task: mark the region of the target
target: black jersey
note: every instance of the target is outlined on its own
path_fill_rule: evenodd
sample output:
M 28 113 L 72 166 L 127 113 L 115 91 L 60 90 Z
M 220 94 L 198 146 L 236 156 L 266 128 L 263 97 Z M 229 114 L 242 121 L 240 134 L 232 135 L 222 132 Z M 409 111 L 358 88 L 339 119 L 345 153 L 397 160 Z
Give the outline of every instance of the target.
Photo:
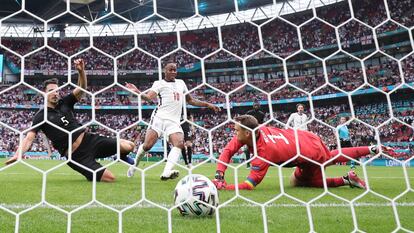
M 259 109 L 255 110 L 257 109 L 252 109 L 250 110 L 245 114 L 250 115 L 256 118 L 257 119 L 259 124 L 263 123 L 265 117 L 265 113 Z
M 50 108 L 48 107 L 47 111 L 48 121 L 68 131 L 72 131 L 82 126 L 77 120 L 74 115 L 74 106 L 76 102 L 78 102 L 77 98 L 71 93 L 63 98 L 59 100 L 59 101 L 55 108 Z M 34 128 L 35 133 L 42 130 L 45 135 L 51 140 L 54 147 L 63 155 L 64 155 L 68 147 L 68 134 L 64 132 L 50 124 L 46 122 Z M 32 125 L 36 125 L 43 121 L 44 117 L 44 109 L 40 109 L 35 115 L 33 119 Z M 84 130 L 84 129 L 75 131 L 72 135 L 72 144 Z

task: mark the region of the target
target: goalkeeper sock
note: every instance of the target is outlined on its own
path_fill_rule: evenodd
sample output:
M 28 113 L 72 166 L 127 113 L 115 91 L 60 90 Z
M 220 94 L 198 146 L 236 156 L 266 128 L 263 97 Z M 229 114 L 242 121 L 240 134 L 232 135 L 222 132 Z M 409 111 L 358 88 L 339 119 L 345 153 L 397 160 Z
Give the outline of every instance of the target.
M 178 160 L 181 155 L 181 149 L 177 147 L 173 147 L 168 155 L 167 163 L 166 164 L 163 171 L 162 176 L 166 176 L 165 177 L 170 175 L 171 171 L 175 164 Z

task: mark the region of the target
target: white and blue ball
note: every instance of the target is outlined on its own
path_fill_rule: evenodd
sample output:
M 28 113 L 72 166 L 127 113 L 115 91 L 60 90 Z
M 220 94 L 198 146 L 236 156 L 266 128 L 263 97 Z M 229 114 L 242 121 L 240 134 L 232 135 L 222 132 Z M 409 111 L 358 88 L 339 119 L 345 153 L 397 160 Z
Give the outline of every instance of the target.
M 181 215 L 200 216 L 204 216 L 213 215 L 215 212 L 215 208 L 212 208 L 218 206 L 219 202 L 217 189 L 213 183 L 206 177 L 202 175 L 196 174 L 191 174 L 193 175 L 188 175 L 181 179 L 177 184 L 174 193 L 174 202 Z

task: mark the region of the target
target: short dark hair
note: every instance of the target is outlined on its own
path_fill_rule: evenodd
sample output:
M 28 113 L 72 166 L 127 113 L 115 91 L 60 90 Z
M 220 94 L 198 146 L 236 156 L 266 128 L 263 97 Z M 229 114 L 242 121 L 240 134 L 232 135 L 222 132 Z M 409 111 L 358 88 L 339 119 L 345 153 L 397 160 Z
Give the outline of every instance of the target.
M 174 59 L 171 59 L 167 60 L 167 61 L 164 65 L 165 68 L 168 64 L 174 63 L 172 64 L 176 64 L 176 63 Z
M 49 84 L 54 84 L 58 85 L 59 83 L 58 79 L 56 78 L 50 78 L 52 79 L 48 79 L 43 82 L 43 87 L 45 91 L 47 87 Z
M 301 103 L 300 103 L 296 105 L 296 109 L 297 108 L 300 106 L 304 107 L 305 109 L 305 105 Z
M 242 125 L 251 129 L 254 129 L 258 127 L 259 125 L 258 121 L 254 116 L 250 115 L 241 115 L 236 117 L 235 116 L 234 120 Z

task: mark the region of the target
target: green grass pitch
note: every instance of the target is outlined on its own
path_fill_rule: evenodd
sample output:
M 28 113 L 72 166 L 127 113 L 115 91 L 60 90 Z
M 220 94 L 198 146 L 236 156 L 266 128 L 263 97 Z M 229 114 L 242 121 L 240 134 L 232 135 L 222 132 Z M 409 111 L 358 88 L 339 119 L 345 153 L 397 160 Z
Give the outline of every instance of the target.
M 94 194 L 92 184 L 65 165 L 47 174 L 45 196 L 46 201 L 67 211 L 72 211 L 88 203 L 87 207 L 73 212 L 69 227 L 66 213 L 42 205 L 19 216 L 19 232 L 47 233 L 56 232 L 67 232 L 68 227 L 73 232 L 97 233 L 118 232 L 168 232 L 168 212 L 145 201 L 129 209 L 127 207 L 142 200 L 144 188 L 146 199 L 167 208 L 172 206 L 174 188 L 178 180 L 162 182 L 159 177 L 164 164 L 147 170 L 145 174 L 145 187 L 142 187 L 142 174 L 138 173 L 131 180 L 126 177 L 127 166 L 121 163 L 114 163 L 109 168 L 117 177 L 117 181 L 111 184 L 105 183 L 96 183 L 96 202 L 90 203 Z M 264 232 L 263 213 L 266 213 L 267 228 L 269 232 L 306 232 L 310 230 L 308 214 L 305 206 L 285 195 L 263 208 L 241 198 L 236 198 L 223 207 L 219 209 L 220 225 L 221 232 Z M 307 202 L 312 201 L 310 211 L 315 232 L 349 232 L 355 230 L 350 206 L 345 202 L 329 194 L 314 200 L 323 193 L 323 189 L 311 188 L 295 188 L 289 186 L 289 177 L 293 170 L 289 168 L 283 168 L 284 192 L 296 198 Z M 18 213 L 42 201 L 42 174 L 21 163 L 18 163 L 0 172 L 0 205 Z M 368 193 L 356 201 L 354 209 L 359 230 L 370 232 L 390 232 L 397 228 L 396 219 L 390 201 L 372 193 Z M 402 167 L 367 167 L 368 180 L 371 188 L 374 192 L 392 199 L 407 190 L 407 185 L 414 186 L 414 168 L 407 168 L 408 185 Z M 217 232 L 216 216 L 200 218 L 180 216 L 177 210 L 173 210 L 171 216 L 173 232 Z M 281 193 L 278 170 L 271 167 L 264 181 L 253 191 L 241 191 L 239 195 L 261 204 L 270 200 Z M 396 201 L 399 221 L 404 229 L 414 231 L 414 192 L 409 192 Z M 0 233 L 15 232 L 16 217 L 0 208 Z M 359 197 L 365 191 L 346 187 L 328 189 L 334 194 L 350 200 Z M 62 161 L 40 160 L 26 160 L 26 162 L 44 171 L 62 163 Z M 215 169 L 215 164 L 205 164 L 194 169 L 192 173 L 203 174 L 212 179 Z M 332 166 L 327 169 L 327 176 L 342 176 L 350 167 L 340 166 Z M 220 204 L 230 200 L 235 196 L 235 192 L 227 191 L 220 191 Z M 242 166 L 239 170 L 239 181 L 244 180 L 249 170 Z M 226 177 L 227 182 L 234 182 L 233 170 L 228 170 Z M 108 205 L 117 210 L 124 210 L 121 216 L 113 210 L 103 207 L 100 203 Z M 141 162 L 140 168 L 148 168 L 152 163 Z M 363 177 L 362 167 L 357 167 L 357 173 Z M 181 169 L 181 178 L 187 173 Z

